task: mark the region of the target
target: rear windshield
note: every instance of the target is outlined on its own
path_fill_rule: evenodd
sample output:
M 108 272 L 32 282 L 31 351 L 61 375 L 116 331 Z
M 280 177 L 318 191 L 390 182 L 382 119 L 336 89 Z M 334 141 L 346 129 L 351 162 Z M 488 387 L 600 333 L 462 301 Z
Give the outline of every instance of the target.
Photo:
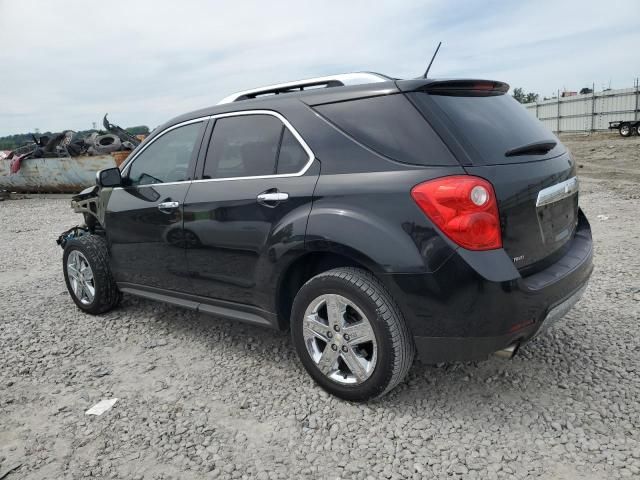
M 459 165 L 454 157 L 426 120 L 403 94 L 392 94 L 383 96 L 373 97 L 314 106 L 314 109 L 347 134 L 376 152 L 399 162 L 420 165 L 438 166 L 445 165 Z
M 514 99 L 509 94 L 484 96 L 435 95 L 421 92 L 414 92 L 409 95 L 419 109 L 425 112 L 433 103 L 444 118 L 446 126 L 452 135 L 462 143 L 474 164 L 497 164 L 518 163 L 551 158 L 564 152 L 564 149 L 556 137 Z M 543 153 L 534 150 L 524 154 L 512 154 L 523 146 L 557 142 L 556 146 Z M 511 151 L 511 155 L 505 155 Z

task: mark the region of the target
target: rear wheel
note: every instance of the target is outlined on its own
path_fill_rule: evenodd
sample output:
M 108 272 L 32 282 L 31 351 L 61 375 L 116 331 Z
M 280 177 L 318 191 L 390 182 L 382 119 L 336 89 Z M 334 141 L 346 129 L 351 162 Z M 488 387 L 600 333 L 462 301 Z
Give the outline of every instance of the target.
M 630 124 L 628 123 L 624 123 L 619 126 L 619 132 L 621 136 L 625 137 L 629 137 L 632 133 L 632 129 Z
M 293 342 L 304 367 L 319 385 L 329 392 L 341 398 L 352 401 L 363 401 L 383 395 L 404 379 L 412 363 L 414 356 L 414 345 L 399 309 L 382 284 L 371 273 L 355 268 L 338 268 L 313 277 L 298 292 L 293 304 L 291 321 Z
M 80 309 L 91 314 L 99 314 L 110 310 L 118 305 L 121 295 L 112 276 L 108 262 L 108 250 L 104 238 L 96 235 L 86 235 L 69 241 L 65 246 L 63 258 L 63 268 L 66 285 L 73 300 Z
M 640 123 L 638 124 L 637 124 L 635 128 L 636 132 L 636 134 L 640 136 Z

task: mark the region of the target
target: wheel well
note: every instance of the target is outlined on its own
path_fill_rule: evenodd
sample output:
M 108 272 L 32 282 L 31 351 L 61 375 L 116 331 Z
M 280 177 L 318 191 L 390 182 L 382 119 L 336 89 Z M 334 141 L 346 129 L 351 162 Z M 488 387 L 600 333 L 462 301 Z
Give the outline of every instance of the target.
M 283 276 L 278 291 L 278 303 L 277 301 L 279 327 L 284 330 L 288 328 L 292 306 L 295 296 L 300 288 L 311 278 L 323 272 L 341 267 L 355 267 L 370 271 L 367 267 L 351 258 L 339 254 L 324 252 L 312 252 L 301 257 L 290 265 Z
M 83 211 L 84 221 L 85 219 L 85 224 L 91 233 L 100 235 L 104 235 L 104 229 L 95 215 Z

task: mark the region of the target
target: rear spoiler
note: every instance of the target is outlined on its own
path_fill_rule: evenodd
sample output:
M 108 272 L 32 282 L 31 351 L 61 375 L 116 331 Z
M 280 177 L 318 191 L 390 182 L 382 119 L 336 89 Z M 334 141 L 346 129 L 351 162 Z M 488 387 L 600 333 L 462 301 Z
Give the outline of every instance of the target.
M 423 91 L 430 94 L 437 95 L 460 96 L 494 96 L 506 94 L 510 88 L 507 83 L 498 81 L 475 79 L 453 80 L 430 80 L 409 80 L 396 82 L 400 90 L 405 92 L 414 91 Z

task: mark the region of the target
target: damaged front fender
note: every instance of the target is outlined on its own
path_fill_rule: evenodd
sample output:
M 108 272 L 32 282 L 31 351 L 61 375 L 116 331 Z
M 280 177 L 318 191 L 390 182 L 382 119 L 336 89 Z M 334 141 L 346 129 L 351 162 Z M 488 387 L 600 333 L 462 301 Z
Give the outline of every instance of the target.
M 85 189 L 78 194 L 73 196 L 71 200 L 71 207 L 74 212 L 83 214 L 85 221 L 85 225 L 75 226 L 61 233 L 55 242 L 64 249 L 68 241 L 82 236 L 89 233 L 94 233 L 96 226 L 101 224 L 99 219 L 100 217 L 100 210 L 99 206 L 100 190 L 97 185 Z
M 71 207 L 73 211 L 84 215 L 85 222 L 88 228 L 93 232 L 96 228 L 104 225 L 106 206 L 112 190 L 111 188 L 101 188 L 96 185 L 84 190 L 71 198 Z
M 85 224 L 84 225 L 76 226 L 64 232 L 58 237 L 57 242 L 63 249 L 69 240 L 89 233 L 104 235 L 104 222 L 107 203 L 111 194 L 112 188 L 102 188 L 97 185 L 85 189 L 78 194 L 73 196 L 71 200 L 71 207 L 74 212 L 83 215 Z

